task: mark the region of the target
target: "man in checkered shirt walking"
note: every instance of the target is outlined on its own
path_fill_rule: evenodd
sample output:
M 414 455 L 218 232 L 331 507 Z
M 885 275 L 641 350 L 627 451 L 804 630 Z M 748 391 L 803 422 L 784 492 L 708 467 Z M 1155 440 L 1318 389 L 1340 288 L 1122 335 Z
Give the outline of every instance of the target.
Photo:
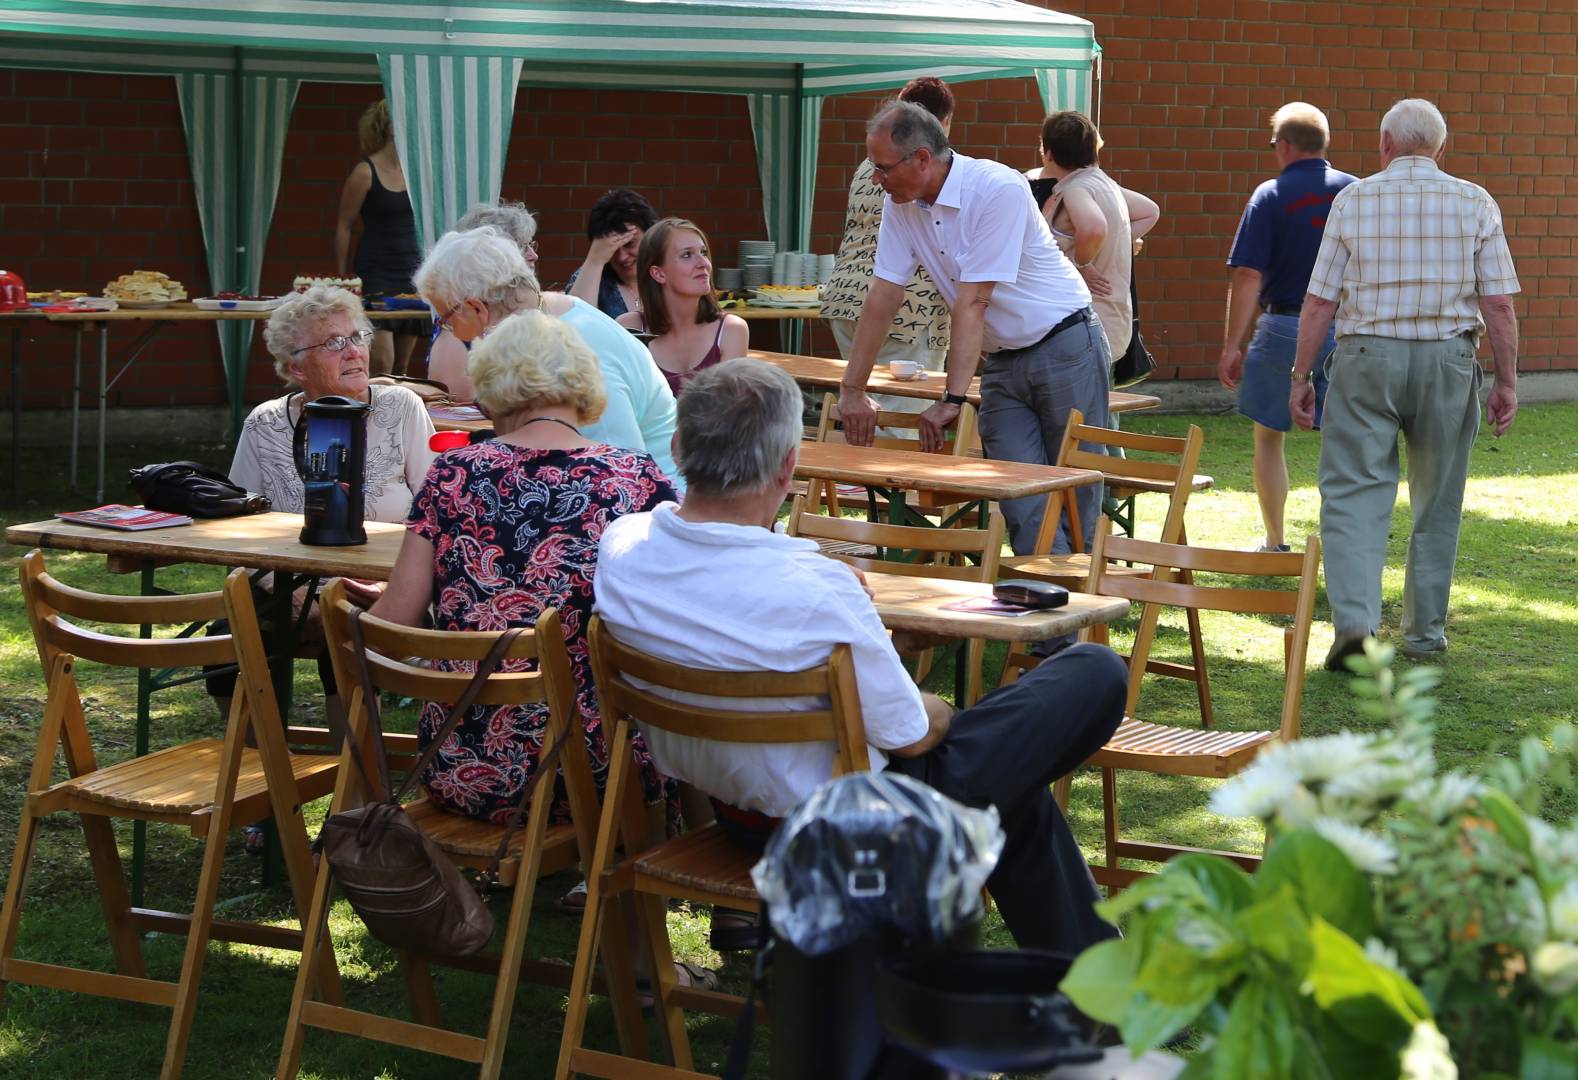
M 1319 476 L 1326 582 L 1336 637 L 1325 666 L 1338 672 L 1381 623 L 1381 580 L 1398 480 L 1398 433 L 1407 442 L 1413 527 L 1408 549 L 1401 628 L 1405 655 L 1417 660 L 1447 651 L 1445 623 L 1460 526 L 1469 454 L 1480 423 L 1478 392 L 1484 375 L 1475 354 L 1481 335 L 1488 332 L 1495 369 L 1487 413 L 1496 437 L 1506 433 L 1515 419 L 1518 327 L 1511 295 L 1520 290 L 1496 203 L 1484 189 L 1440 170 L 1447 126 L 1436 106 L 1420 98 L 1394 104 L 1381 121 L 1381 171 L 1344 189 L 1333 202 L 1302 311 L 1290 399 L 1292 418 L 1305 430 L 1314 423 L 1314 392 L 1309 379 L 1334 316 L 1338 346 L 1329 361 Z

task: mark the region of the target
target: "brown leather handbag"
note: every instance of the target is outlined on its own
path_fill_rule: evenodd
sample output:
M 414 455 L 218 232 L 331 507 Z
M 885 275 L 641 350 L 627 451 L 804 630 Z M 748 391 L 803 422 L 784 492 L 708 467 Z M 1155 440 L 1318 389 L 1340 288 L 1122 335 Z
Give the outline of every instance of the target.
M 384 751 L 378 692 L 369 672 L 359 610 L 354 613 L 351 624 L 370 737 L 380 756 L 381 771 L 376 778 L 366 766 L 355 739 L 349 741 L 353 759 L 371 791 L 383 791 L 383 799 L 328 817 L 319 835 L 321 849 L 348 900 L 375 938 L 391 946 L 439 958 L 471 956 L 484 948 L 494 933 L 494 920 L 482 898 L 448 857 L 401 808 L 400 803 L 466 713 L 522 629 L 514 628 L 500 635 L 431 742 L 396 791 L 390 792 L 388 761 Z M 540 777 L 553 774 L 563 737 L 544 755 L 526 786 L 482 881 L 485 893 L 497 881 L 498 871 L 514 831 L 526 814 L 531 793 Z

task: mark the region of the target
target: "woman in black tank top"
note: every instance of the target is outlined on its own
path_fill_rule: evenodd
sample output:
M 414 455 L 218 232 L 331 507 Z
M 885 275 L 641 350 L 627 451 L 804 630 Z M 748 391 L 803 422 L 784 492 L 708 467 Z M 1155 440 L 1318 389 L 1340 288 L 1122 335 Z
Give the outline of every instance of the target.
M 412 278 L 421 260 L 413 213 L 396 147 L 386 102 L 381 99 L 364 112 L 358 130 L 364 157 L 353 169 L 342 189 L 335 239 L 337 273 L 343 277 L 352 271 L 361 278 L 364 297 L 414 293 Z M 428 336 L 426 319 L 379 322 L 370 353 L 372 373 L 404 375 L 415 347 Z M 360 215 L 362 228 L 353 263 L 350 256 L 352 223 Z

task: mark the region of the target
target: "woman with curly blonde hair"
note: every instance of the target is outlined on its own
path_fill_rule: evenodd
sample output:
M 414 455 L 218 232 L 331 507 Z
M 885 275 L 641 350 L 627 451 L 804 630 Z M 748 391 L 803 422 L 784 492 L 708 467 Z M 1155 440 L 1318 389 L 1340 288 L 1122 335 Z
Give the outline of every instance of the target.
M 512 626 L 531 627 L 546 607 L 558 608 L 576 684 L 577 712 L 599 789 L 606 780 L 607 754 L 585 636 L 591 613 L 598 542 L 609 522 L 678 499 L 675 491 L 649 454 L 587 439 L 581 429 L 599 418 L 607 402 L 598 359 L 567 321 L 530 309 L 500 320 L 469 354 L 468 371 L 478 403 L 493 419 L 498 438 L 441 453 L 413 503 L 403 544 L 385 594 L 371 610 L 380 617 L 417 626 L 428 613 L 439 630 L 500 630 Z M 498 822 L 514 808 L 542 753 L 546 714 L 540 706 L 514 707 L 474 706 L 421 779 L 430 797 L 452 812 Z M 643 744 L 636 749 L 650 801 L 659 801 L 673 789 L 655 770 Z M 422 714 L 418 734 L 425 746 L 445 720 L 444 709 L 432 704 Z

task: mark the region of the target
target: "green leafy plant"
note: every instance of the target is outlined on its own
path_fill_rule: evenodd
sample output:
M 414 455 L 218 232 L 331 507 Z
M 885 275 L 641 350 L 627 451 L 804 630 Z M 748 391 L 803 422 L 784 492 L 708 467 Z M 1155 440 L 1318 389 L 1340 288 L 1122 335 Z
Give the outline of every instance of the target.
M 1117 1026 L 1133 1050 L 1149 1049 L 1189 1025 L 1203 1038 L 1188 1075 L 1226 1077 L 1456 1077 L 1578 1078 L 1578 820 L 1555 826 L 1539 815 L 1547 794 L 1572 789 L 1578 737 L 1569 725 L 1557 725 L 1547 746 L 1532 737 L 1478 775 L 1436 769 L 1433 725 L 1435 670 L 1424 665 L 1397 676 L 1391 648 L 1370 641 L 1365 656 L 1350 660 L 1363 713 L 1391 724 L 1388 732 L 1338 734 L 1274 746 L 1216 792 L 1211 805 L 1220 814 L 1258 818 L 1273 838 L 1253 879 L 1218 857 L 1186 856 L 1101 907 L 1108 918 L 1121 919 L 1127 936 L 1085 952 L 1071 971 L 1064 988 L 1086 1013 Z
M 1078 957 L 1062 988 L 1085 1014 L 1115 1026 L 1137 1055 L 1191 1028 L 1204 1040 L 1184 1076 L 1252 1080 L 1456 1076 L 1426 1000 L 1402 974 L 1367 954 L 1360 942 L 1373 931 L 1374 897 L 1368 881 L 1336 845 L 1307 828 L 1281 835 L 1254 877 L 1219 856 L 1185 855 L 1099 907 L 1103 916 L 1122 925 L 1126 936 L 1099 944 Z M 1404 1072 L 1405 1057 L 1415 1064 Z

